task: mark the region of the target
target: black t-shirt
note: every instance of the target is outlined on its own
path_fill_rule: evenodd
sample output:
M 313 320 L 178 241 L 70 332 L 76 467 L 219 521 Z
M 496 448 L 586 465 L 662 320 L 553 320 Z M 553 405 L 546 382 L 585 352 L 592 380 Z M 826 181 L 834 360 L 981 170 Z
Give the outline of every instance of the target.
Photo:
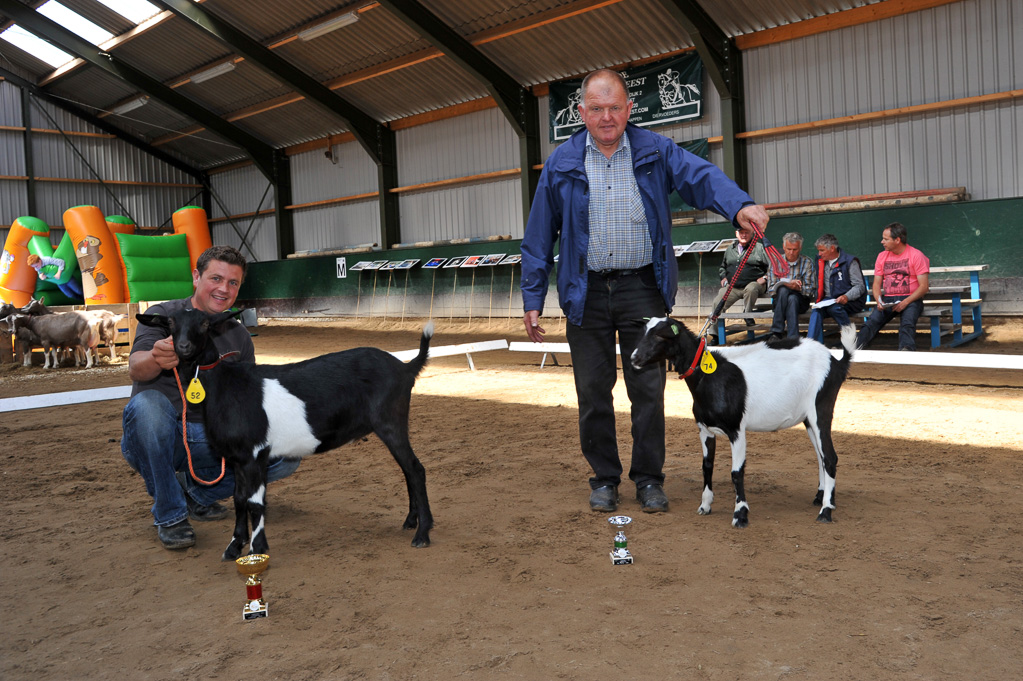
M 242 324 L 235 319 L 229 319 L 211 331 L 214 344 L 220 354 L 236 351 L 240 354 L 224 358 L 225 361 L 255 362 L 254 347 L 249 333 Z M 170 399 L 176 410 L 180 413 L 182 402 L 173 370 L 164 370 L 152 380 L 133 382 L 131 397 L 145 390 L 158 390 Z M 131 353 L 151 350 L 156 341 L 167 337 L 162 329 L 139 324 L 131 351 Z M 153 305 L 147 309 L 146 313 L 168 315 L 183 309 L 192 309 L 191 299 L 187 298 Z M 202 410 L 196 405 L 189 404 L 187 422 L 203 423 Z M 182 388 L 186 390 L 194 375 L 180 375 Z

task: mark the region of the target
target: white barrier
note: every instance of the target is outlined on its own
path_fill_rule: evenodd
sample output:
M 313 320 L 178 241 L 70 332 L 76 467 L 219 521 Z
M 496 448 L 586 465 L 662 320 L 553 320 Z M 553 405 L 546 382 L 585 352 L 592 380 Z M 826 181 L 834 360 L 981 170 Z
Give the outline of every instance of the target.
M 428 357 L 432 358 L 465 354 L 471 371 L 475 369 L 471 354 L 475 352 L 504 349 L 508 349 L 508 341 L 504 339 L 486 341 L 430 348 Z M 407 350 L 389 353 L 397 358 L 407 362 L 418 355 L 419 350 Z
M 113 387 L 62 392 L 32 396 L 0 399 L 0 413 L 14 411 L 68 405 L 107 400 L 126 398 L 130 396 L 132 386 L 117 386 Z

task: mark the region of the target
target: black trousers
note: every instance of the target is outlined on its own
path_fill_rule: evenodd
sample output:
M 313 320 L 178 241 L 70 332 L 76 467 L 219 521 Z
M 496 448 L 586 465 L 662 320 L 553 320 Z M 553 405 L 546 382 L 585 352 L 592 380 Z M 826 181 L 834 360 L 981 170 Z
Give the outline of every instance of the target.
M 620 270 L 605 274 L 590 272 L 588 276 L 588 291 L 581 325 L 567 324 L 567 339 L 570 345 L 579 409 L 579 425 L 581 449 L 594 474 L 590 481 L 591 488 L 620 484 L 623 469 L 618 450 L 612 392 L 617 379 L 616 334 L 620 348 L 624 379 L 631 406 L 633 448 L 629 477 L 639 487 L 654 483 L 664 483 L 663 466 L 665 458 L 664 392 L 666 371 L 664 363 L 650 365 L 639 371 L 632 368 L 629 358 L 643 336 L 648 318 L 665 316 L 666 309 L 650 265 L 639 270 Z

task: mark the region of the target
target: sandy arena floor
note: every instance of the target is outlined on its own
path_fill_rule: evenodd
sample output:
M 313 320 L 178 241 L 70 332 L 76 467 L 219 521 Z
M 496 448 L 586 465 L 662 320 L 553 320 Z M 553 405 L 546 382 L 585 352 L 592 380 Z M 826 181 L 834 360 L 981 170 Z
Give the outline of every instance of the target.
M 6 681 L 58 679 L 424 679 L 951 679 L 1017 679 L 1023 666 L 1023 540 L 1012 519 L 1023 514 L 1023 371 L 901 370 L 856 364 L 838 400 L 834 436 L 839 455 L 835 524 L 814 523 L 817 468 L 803 428 L 750 436 L 746 478 L 751 524 L 746 530 L 732 529 L 727 445 L 719 444 L 714 514 L 699 517 L 700 449 L 685 383 L 670 379 L 666 392 L 669 436 L 666 485 L 671 513 L 642 515 L 626 483 L 620 512 L 634 517 L 628 534 L 636 565 L 613 568 L 608 557 L 613 533 L 604 515 L 587 510 L 588 469 L 579 452 L 571 367 L 539 367 L 540 355 L 500 351 L 476 354 L 474 373 L 460 355 L 428 364 L 412 395 L 412 442 L 427 471 L 435 525 L 429 549 L 415 550 L 400 527 L 408 503 L 400 471 L 375 437 L 305 461 L 296 475 L 270 486 L 268 527 L 273 567 L 263 576 L 270 618 L 243 623 L 244 580 L 220 556 L 230 537 L 232 520 L 195 524 L 199 543 L 184 552 L 166 551 L 158 544 L 142 482 L 119 455 L 121 400 L 0 414 L 0 539 L 0 677 Z M 416 348 L 420 322 L 272 321 L 255 329 L 259 361 L 282 362 L 365 344 L 392 350 Z M 88 370 L 0 365 L 0 398 L 126 384 L 126 360 Z M 439 322 L 435 345 L 494 339 L 525 340 L 519 321 Z M 959 351 L 1023 354 L 1023 323 L 989 319 L 989 334 Z M 620 445 L 627 461 L 630 441 L 624 386 L 616 389 Z M 551 341 L 563 341 L 563 326 L 545 319 Z

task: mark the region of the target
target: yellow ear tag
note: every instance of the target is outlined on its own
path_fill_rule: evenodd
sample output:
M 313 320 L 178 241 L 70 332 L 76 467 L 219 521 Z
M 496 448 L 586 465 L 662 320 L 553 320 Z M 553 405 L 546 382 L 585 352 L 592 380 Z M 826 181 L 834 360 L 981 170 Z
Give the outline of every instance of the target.
M 711 352 L 705 350 L 701 358 L 700 367 L 705 374 L 710 374 L 716 372 L 717 364 Z
M 186 400 L 193 404 L 200 404 L 205 398 L 205 391 L 198 377 L 194 377 L 191 381 L 185 394 Z

